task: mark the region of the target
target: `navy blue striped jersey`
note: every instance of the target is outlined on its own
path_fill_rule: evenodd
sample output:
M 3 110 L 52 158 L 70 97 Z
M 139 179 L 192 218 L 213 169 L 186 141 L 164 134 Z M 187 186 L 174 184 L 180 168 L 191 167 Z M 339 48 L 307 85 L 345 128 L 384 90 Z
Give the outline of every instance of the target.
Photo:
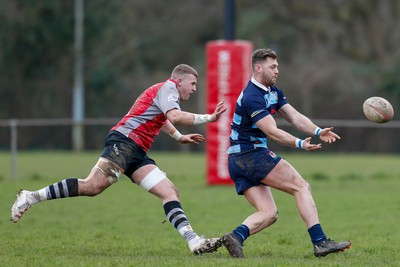
M 248 83 L 239 96 L 236 103 L 233 119 L 231 125 L 230 146 L 227 152 L 229 154 L 237 153 L 252 150 L 258 147 L 262 147 L 267 148 L 267 135 L 258 128 L 255 124 L 257 121 L 269 115 L 273 115 L 284 105 L 288 103 L 285 96 L 282 91 L 275 86 L 271 86 L 267 88 L 252 78 Z

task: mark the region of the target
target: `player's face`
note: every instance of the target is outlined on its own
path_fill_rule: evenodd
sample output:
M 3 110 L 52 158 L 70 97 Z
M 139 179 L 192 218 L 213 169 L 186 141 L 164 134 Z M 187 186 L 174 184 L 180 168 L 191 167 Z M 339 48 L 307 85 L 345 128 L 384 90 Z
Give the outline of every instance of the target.
M 180 99 L 181 101 L 185 101 L 189 99 L 191 94 L 195 92 L 196 91 L 197 77 L 191 74 L 186 74 L 188 75 L 184 75 L 181 79 L 178 79 L 178 90 L 180 95 Z
M 256 73 L 258 74 L 256 78 L 258 78 L 257 80 L 262 84 L 267 87 L 275 84 L 279 75 L 278 64 L 277 60 L 269 57 L 267 57 L 267 59 L 263 62 L 258 63 L 260 64 L 256 64 Z

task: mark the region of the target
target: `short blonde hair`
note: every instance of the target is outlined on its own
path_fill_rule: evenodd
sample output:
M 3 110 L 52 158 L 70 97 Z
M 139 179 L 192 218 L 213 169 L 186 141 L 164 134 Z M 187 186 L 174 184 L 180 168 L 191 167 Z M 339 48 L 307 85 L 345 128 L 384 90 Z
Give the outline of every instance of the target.
M 174 79 L 178 79 L 176 78 L 181 77 L 187 74 L 191 74 L 195 76 L 197 79 L 198 75 L 198 74 L 196 70 L 192 67 L 186 64 L 179 64 L 181 65 L 177 65 L 173 70 L 171 74 L 171 78 Z

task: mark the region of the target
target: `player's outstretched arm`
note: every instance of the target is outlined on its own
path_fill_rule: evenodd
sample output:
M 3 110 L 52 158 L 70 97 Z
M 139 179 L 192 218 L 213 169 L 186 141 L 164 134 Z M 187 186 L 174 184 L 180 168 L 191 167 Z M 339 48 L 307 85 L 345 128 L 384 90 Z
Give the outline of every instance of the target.
M 316 149 L 320 149 L 322 147 L 321 144 L 312 144 L 311 141 L 311 137 L 308 137 L 303 140 L 299 140 L 302 141 L 301 145 L 300 145 L 302 149 L 309 151 L 316 150 Z M 297 140 L 296 142 L 298 142 Z M 297 147 L 297 144 L 296 145 Z
M 283 130 L 278 128 L 275 121 L 271 115 L 268 115 L 255 123 L 259 129 L 263 131 L 268 137 L 277 142 L 284 145 L 288 146 L 295 147 L 309 151 L 310 151 L 322 148 L 321 144 L 311 144 L 311 137 L 308 137 L 303 140 L 298 138 L 287 132 Z
M 332 143 L 336 141 L 341 139 L 340 136 L 333 132 L 333 127 L 330 127 L 322 129 L 321 130 L 319 133 L 319 139 L 327 143 Z
M 190 134 L 182 135 L 182 136 L 178 141 L 183 144 L 199 144 L 199 143 L 204 141 L 205 139 L 206 138 L 202 135 L 197 133 L 192 133 L 194 134 Z
M 328 143 L 332 143 L 336 141 L 336 140 L 340 140 L 340 136 L 333 132 L 333 127 L 330 127 L 322 129 L 316 125 L 307 117 L 299 112 L 293 107 L 289 104 L 285 104 L 279 111 L 283 118 L 293 125 L 297 129 L 307 134 L 314 134 L 319 137 L 321 141 Z
M 166 115 L 169 121 L 174 125 L 182 125 L 180 126 L 189 125 L 195 125 L 213 122 L 217 121 L 223 112 L 227 111 L 223 100 L 217 104 L 215 109 L 213 113 L 211 114 L 197 114 L 184 111 L 178 109 L 174 109 L 170 110 L 166 113 Z
M 165 124 L 161 127 L 161 130 L 165 133 L 169 135 L 174 139 L 183 144 L 188 144 L 190 143 L 195 144 L 199 144 L 199 143 L 204 141 L 205 139 L 203 135 L 197 133 L 182 135 L 172 124 L 168 119 Z
M 221 115 L 225 112 L 227 108 L 226 108 L 224 100 L 221 100 L 217 105 L 213 113 L 212 115 L 211 113 L 211 122 L 214 122 L 218 120 Z

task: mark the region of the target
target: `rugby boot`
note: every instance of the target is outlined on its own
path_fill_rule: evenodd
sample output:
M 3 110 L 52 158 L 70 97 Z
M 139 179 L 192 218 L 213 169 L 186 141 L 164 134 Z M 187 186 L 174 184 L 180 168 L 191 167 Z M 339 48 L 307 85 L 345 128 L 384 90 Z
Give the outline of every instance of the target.
M 29 203 L 27 199 L 27 194 L 29 191 L 21 189 L 17 194 L 16 197 L 17 197 L 11 209 L 11 221 L 15 223 L 17 223 L 19 220 L 28 209 L 33 205 L 29 204 Z
M 236 258 L 243 258 L 244 256 L 242 250 L 242 244 L 238 239 L 233 233 L 231 233 L 224 235 L 222 238 L 222 244 L 225 246 L 229 253 L 231 257 Z
M 202 236 L 196 243 L 189 245 L 189 247 L 191 251 L 194 255 L 199 255 L 205 253 L 211 253 L 216 252 L 218 248 L 222 246 L 222 242 L 221 238 L 207 238 L 207 239 Z
M 331 253 L 342 251 L 351 247 L 351 242 L 350 241 L 340 242 L 336 242 L 332 240 L 328 239 L 315 244 L 314 245 L 314 255 L 317 257 L 323 257 Z

